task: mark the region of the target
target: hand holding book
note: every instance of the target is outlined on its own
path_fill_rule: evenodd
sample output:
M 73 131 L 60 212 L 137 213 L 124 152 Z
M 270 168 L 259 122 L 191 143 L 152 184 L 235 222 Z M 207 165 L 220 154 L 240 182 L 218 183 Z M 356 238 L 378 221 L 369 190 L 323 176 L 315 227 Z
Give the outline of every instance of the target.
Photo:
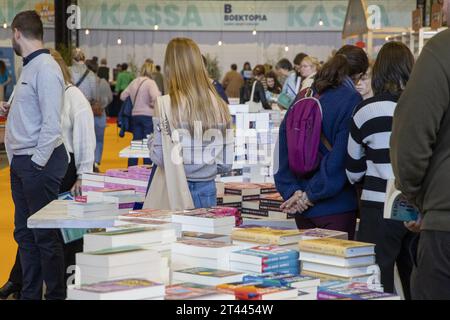
M 405 227 L 409 230 L 414 233 L 420 233 L 422 222 L 422 214 L 420 214 L 417 220 L 418 221 L 414 221 L 404 222 Z

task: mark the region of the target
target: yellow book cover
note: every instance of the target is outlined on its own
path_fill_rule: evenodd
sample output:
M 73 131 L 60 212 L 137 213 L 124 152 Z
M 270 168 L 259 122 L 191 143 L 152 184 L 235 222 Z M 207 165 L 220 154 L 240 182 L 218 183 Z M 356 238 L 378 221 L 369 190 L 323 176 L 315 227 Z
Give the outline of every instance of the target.
M 232 239 L 235 240 L 255 242 L 259 243 L 272 244 L 279 244 L 282 239 L 300 235 L 299 231 L 295 230 L 279 230 L 267 228 L 235 228 L 232 233 Z
M 321 239 L 305 240 L 300 240 L 299 245 L 300 251 L 310 252 L 322 254 L 327 255 L 343 257 L 353 257 L 374 254 L 374 244 L 338 239 L 329 238 L 319 238 Z

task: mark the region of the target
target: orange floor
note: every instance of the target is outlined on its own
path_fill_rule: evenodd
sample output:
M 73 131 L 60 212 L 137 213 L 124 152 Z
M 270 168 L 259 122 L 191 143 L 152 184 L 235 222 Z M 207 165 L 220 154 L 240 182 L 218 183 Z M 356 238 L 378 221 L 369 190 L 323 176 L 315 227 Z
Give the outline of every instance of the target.
M 17 246 L 13 238 L 13 220 L 14 206 L 12 201 L 10 189 L 9 168 L 0 170 L 0 287 L 8 278 L 10 270 L 14 262 Z M 118 137 L 117 128 L 114 124 L 109 124 L 106 130 L 103 159 L 101 167 L 101 171 L 112 168 L 122 168 L 127 166 L 127 160 L 118 158 L 119 151 L 129 145 L 131 139 L 131 135 L 127 135 L 124 139 Z

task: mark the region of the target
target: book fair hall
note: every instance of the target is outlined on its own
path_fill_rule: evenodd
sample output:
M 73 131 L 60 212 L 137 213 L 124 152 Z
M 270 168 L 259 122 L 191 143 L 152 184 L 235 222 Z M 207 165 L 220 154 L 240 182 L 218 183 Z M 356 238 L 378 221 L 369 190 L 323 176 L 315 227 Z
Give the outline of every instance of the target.
M 92 300 L 172 300 L 166 305 L 181 306 L 167 314 L 210 316 L 222 310 L 206 307 L 208 301 L 238 301 L 221 305 L 224 314 L 235 315 L 234 305 L 247 314 L 268 314 L 281 308 L 275 302 L 326 300 L 422 300 L 450 300 L 450 29 L 450 0 L 331 0 L 268 1 L 233 0 L 0 0 L 0 299 L 4 306 L 26 300 Z M 197 309 L 190 307 L 188 300 L 204 300 Z

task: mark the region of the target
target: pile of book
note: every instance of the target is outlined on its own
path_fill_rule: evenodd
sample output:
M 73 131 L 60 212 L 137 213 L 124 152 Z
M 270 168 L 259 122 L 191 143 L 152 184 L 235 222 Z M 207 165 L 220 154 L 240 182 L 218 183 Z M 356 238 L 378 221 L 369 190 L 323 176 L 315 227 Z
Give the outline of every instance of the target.
M 348 234 L 347 232 L 331 230 L 325 229 L 316 228 L 312 229 L 308 229 L 300 230 L 301 236 L 301 240 L 309 240 L 323 238 L 332 238 L 344 240 L 348 240 Z
M 131 141 L 130 149 L 132 150 L 141 151 L 148 151 L 148 139 L 145 139 L 141 140 L 135 140 Z
M 262 195 L 272 194 L 277 192 L 274 183 L 225 183 L 224 192 L 223 194 L 218 194 L 217 203 L 228 207 L 235 207 L 241 210 L 241 212 L 244 217 L 248 215 L 267 217 L 267 212 L 260 212 L 258 208 L 249 207 L 244 208 L 244 203 L 251 202 L 259 202 Z M 255 213 L 254 209 L 257 209 Z
M 319 287 L 318 294 L 317 293 L 318 300 L 400 300 L 400 296 L 373 289 L 366 283 L 351 283 L 344 281 L 332 281 L 323 284 Z
M 242 214 L 246 217 L 252 218 L 257 217 L 265 217 L 271 219 L 279 220 L 294 219 L 295 216 L 290 214 L 284 213 L 280 208 L 284 201 L 282 197 L 279 193 L 272 193 L 268 194 L 261 194 L 258 200 L 248 201 L 244 201 L 242 204 Z
M 299 275 L 299 252 L 294 250 L 268 245 L 270 246 L 259 246 L 237 251 L 230 253 L 229 258 L 230 270 L 242 272 L 249 274 L 281 273 L 287 273 L 295 275 Z
M 144 279 L 134 278 L 130 278 L 128 279 L 124 279 L 112 281 L 108 281 L 91 284 L 69 286 L 67 292 L 67 299 L 70 300 L 162 300 L 165 295 L 165 286 L 164 284 Z
M 85 217 L 89 217 L 93 216 L 97 217 L 102 216 L 117 216 L 122 212 L 120 212 L 118 203 L 113 201 L 114 200 L 102 201 L 99 200 L 95 201 L 87 202 L 86 198 L 80 197 L 76 197 L 75 200 L 67 200 L 67 213 L 69 216 L 82 218 Z
M 289 286 L 283 285 L 275 285 L 271 283 L 265 283 L 260 281 L 252 282 L 247 282 L 239 281 L 241 282 L 236 282 L 217 285 L 217 289 L 225 293 L 231 294 L 235 295 L 236 300 L 289 300 L 298 298 L 299 294 L 298 295 L 299 290 L 295 288 Z
M 151 166 L 136 166 L 126 169 L 111 169 L 106 171 L 105 176 L 105 188 L 130 188 L 134 189 L 137 193 L 146 193 L 149 180 L 151 173 Z
M 126 213 L 134 209 L 137 203 L 141 207 L 145 199 L 144 195 L 136 192 L 133 188 L 117 189 L 105 189 L 107 188 L 93 191 L 88 191 L 84 193 L 82 197 L 77 197 L 78 199 L 82 199 L 86 201 L 86 203 L 99 202 L 113 202 L 117 204 L 120 213 Z
M 82 175 L 82 192 L 93 191 L 99 190 L 105 188 L 105 176 L 104 174 L 96 173 L 85 173 L 83 174 Z
M 172 211 L 168 210 L 152 209 L 143 209 L 139 210 L 132 210 L 127 213 L 119 215 L 118 219 L 115 223 L 116 226 L 133 225 L 145 226 L 152 227 L 157 227 L 163 229 L 174 229 L 176 233 L 176 237 L 181 239 L 182 233 L 182 229 L 181 224 L 176 223 L 172 223 Z
M 170 220 L 174 223 L 178 223 L 182 225 L 182 231 L 202 232 L 205 233 L 229 235 L 236 225 L 236 208 L 223 208 L 205 209 L 198 209 L 173 212 Z
M 197 284 L 205 285 L 210 286 L 216 286 L 220 284 L 230 283 L 235 282 L 241 282 L 245 274 L 238 272 L 209 268 L 197 267 L 199 268 L 191 268 L 179 270 L 173 272 L 173 284 L 181 283 L 190 282 Z
M 375 245 L 371 244 L 332 238 L 319 238 L 321 239 L 303 240 L 299 241 L 300 257 L 302 274 L 312 276 L 327 275 L 332 279 L 340 279 L 349 282 L 367 282 L 377 268 L 375 261 Z
M 268 227 L 245 225 L 233 230 L 231 236 L 233 244 L 248 248 L 254 247 L 258 245 L 274 245 L 289 249 L 298 250 L 298 243 L 302 238 L 302 234 L 299 230 L 295 229 Z
M 160 254 L 156 251 L 137 246 L 125 246 L 93 251 L 89 251 L 76 254 L 76 263 L 77 267 L 76 274 L 76 283 L 82 284 L 88 284 L 132 278 L 146 279 L 155 281 L 168 283 L 170 279 L 168 272 L 168 260 L 162 258 Z
M 76 273 L 76 282 L 81 284 L 123 279 L 126 278 L 142 278 L 164 283 L 170 283 L 170 252 L 171 244 L 176 241 L 175 230 L 171 229 L 163 229 L 155 227 L 134 227 L 129 227 L 116 229 L 100 232 L 84 234 L 83 252 L 77 255 L 76 263 L 79 269 Z
M 165 300 L 235 300 L 234 294 L 229 294 L 218 290 L 213 286 L 208 286 L 192 283 L 180 283 L 182 284 L 177 284 L 166 287 L 166 291 Z
M 282 287 L 290 287 L 294 288 L 298 290 L 298 297 L 293 299 L 300 300 L 317 300 L 317 295 L 319 286 L 321 282 L 319 278 L 307 276 L 296 275 L 285 273 L 268 273 L 268 274 L 256 276 L 254 275 L 248 275 L 244 277 L 243 282 L 246 283 L 256 283 L 260 282 L 264 284 L 269 286 Z
M 206 240 L 193 240 L 183 239 L 172 244 L 172 268 L 175 270 L 180 269 L 184 269 L 192 267 L 201 267 L 224 270 L 230 270 L 230 255 L 232 252 L 240 249 L 240 247 L 225 242 Z

